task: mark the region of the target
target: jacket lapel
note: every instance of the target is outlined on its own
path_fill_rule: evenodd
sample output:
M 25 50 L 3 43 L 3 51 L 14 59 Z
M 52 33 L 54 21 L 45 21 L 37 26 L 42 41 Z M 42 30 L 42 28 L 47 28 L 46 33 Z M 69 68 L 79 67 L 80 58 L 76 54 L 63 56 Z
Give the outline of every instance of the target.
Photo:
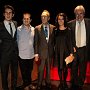
M 88 40 L 89 35 L 88 30 L 88 26 L 89 28 L 88 21 L 85 19 L 84 19 L 86 31 L 86 43 L 89 43 L 87 42 Z
M 6 33 L 7 31 L 7 34 L 11 37 L 10 33 L 8 32 L 4 24 L 4 21 L 3 23 L 3 29 Z

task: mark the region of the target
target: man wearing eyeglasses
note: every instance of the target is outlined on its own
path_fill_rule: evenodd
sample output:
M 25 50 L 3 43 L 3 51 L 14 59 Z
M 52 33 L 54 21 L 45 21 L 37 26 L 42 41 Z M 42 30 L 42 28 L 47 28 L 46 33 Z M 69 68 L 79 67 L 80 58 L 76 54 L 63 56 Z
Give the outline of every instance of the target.
M 82 5 L 78 5 L 74 10 L 75 15 L 76 19 L 69 22 L 68 24 L 72 31 L 73 47 L 74 45 L 75 58 L 73 62 L 72 63 L 71 73 L 72 75 L 71 74 L 72 78 L 71 79 L 72 83 L 72 87 L 76 88 L 76 86 L 81 89 L 82 89 L 85 79 L 86 73 L 86 67 L 88 58 L 89 54 L 88 56 L 90 43 L 89 37 L 90 39 L 90 19 L 88 19 L 84 18 L 85 14 L 85 9 Z M 79 68 L 79 74 L 78 71 L 78 66 Z

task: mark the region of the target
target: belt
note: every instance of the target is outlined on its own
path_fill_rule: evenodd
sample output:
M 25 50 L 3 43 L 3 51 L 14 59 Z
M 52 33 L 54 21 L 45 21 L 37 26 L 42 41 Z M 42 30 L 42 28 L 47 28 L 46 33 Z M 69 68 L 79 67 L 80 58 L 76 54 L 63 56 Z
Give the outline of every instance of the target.
M 82 49 L 87 47 L 85 46 L 81 47 L 76 47 L 76 49 Z

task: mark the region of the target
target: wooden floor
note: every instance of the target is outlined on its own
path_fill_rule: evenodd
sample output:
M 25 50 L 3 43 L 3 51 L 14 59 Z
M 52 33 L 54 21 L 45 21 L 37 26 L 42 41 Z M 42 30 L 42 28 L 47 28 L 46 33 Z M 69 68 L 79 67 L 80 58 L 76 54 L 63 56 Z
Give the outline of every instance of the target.
M 35 62 L 34 65 L 32 73 L 32 80 L 35 86 L 37 85 L 37 80 L 36 82 L 37 76 L 37 72 L 38 74 L 37 69 L 37 64 Z M 57 81 L 51 80 L 52 88 L 51 90 L 58 90 L 59 81 Z M 18 69 L 18 75 L 17 86 L 20 86 L 22 83 L 22 79 L 20 71 L 20 69 Z M 90 90 L 90 84 L 85 84 L 83 88 L 83 90 Z M 8 78 L 9 86 L 8 84 L 9 88 L 11 86 L 10 81 L 11 83 L 10 79 L 11 80 L 10 76 L 10 72 L 9 70 Z M 2 90 L 1 76 L 1 72 L 0 75 L 0 90 Z M 67 82 L 69 88 L 70 88 L 70 82 Z M 48 90 L 43 86 L 42 90 Z M 43 81 L 43 83 L 44 83 L 44 82 Z M 69 89 L 69 90 L 70 90 L 71 89 Z

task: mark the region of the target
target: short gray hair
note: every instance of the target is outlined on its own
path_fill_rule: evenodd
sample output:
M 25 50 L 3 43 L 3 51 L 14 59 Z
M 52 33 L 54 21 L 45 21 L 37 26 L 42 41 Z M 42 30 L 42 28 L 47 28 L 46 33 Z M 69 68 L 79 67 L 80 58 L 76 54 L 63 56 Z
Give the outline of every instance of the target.
M 74 9 L 74 13 L 76 13 L 77 10 L 82 10 L 85 15 L 85 9 L 83 5 L 79 5 Z

